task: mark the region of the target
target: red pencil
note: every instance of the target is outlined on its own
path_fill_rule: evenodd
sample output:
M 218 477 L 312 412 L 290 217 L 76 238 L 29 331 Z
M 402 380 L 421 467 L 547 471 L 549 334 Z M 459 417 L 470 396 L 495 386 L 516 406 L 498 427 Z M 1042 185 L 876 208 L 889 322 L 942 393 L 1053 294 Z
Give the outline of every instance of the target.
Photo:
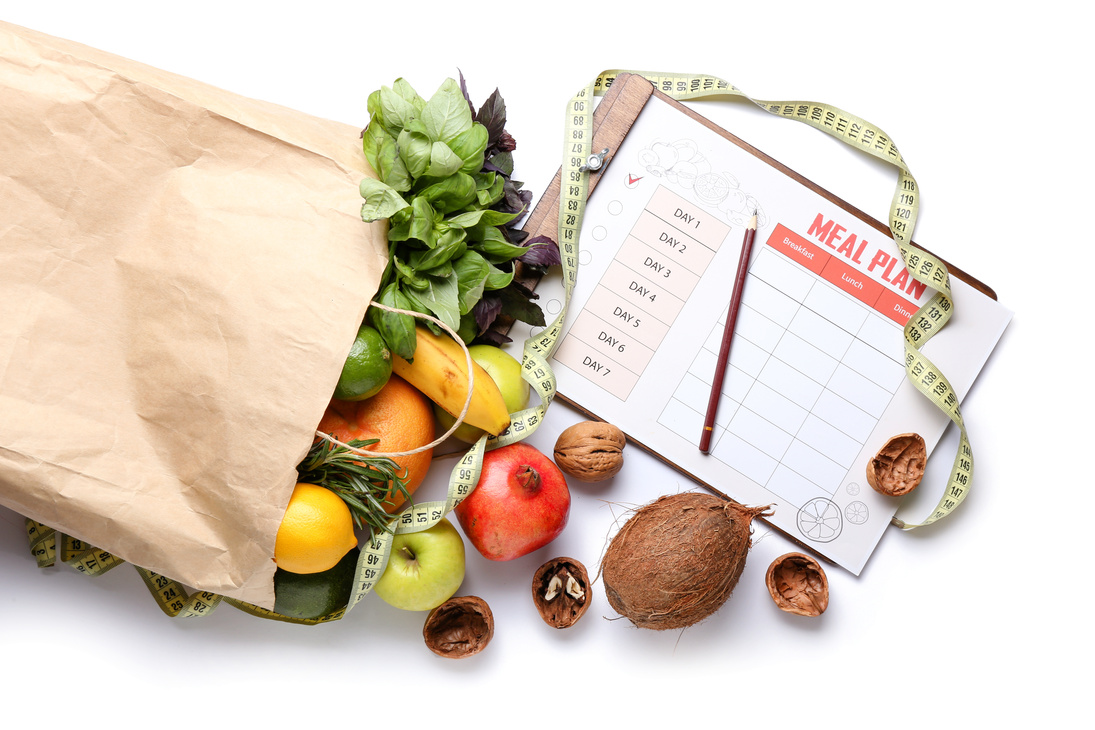
M 700 437 L 699 450 L 704 453 L 709 452 L 718 405 L 729 359 L 730 349 L 743 290 L 757 225 L 757 215 L 755 211 L 747 226 L 741 251 L 732 295 L 724 326 L 724 330 L 708 404 L 703 430 Z

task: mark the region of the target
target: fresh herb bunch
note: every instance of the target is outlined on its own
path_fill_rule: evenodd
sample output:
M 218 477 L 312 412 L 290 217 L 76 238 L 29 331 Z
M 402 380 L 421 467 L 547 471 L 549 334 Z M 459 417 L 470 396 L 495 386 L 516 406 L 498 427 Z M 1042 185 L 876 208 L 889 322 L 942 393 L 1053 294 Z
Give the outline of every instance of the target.
M 365 178 L 361 184 L 363 221 L 389 219 L 389 258 L 376 299 L 381 304 L 435 316 L 466 340 L 501 344 L 509 339 L 488 330 L 499 315 L 541 326 L 546 322 L 532 290 L 515 279 L 515 262 L 542 269 L 560 263 L 556 242 L 544 236 L 531 237 L 516 228 L 533 198 L 512 176 L 515 141 L 505 130 L 506 114 L 504 101 L 496 89 L 477 111 L 468 95 L 462 74 L 459 82 L 448 78 L 429 100 L 422 99 L 403 78 L 369 95 L 370 122 L 363 133 L 363 152 L 380 179 Z M 368 316 L 393 352 L 407 359 L 413 358 L 416 343 L 414 318 L 372 307 Z
M 385 510 L 385 503 L 390 504 L 398 492 L 408 503 L 412 500 L 399 466 L 389 457 L 366 457 L 324 439 L 318 439 L 297 468 L 299 482 L 319 485 L 331 490 L 344 500 L 350 509 L 357 527 L 367 526 L 374 531 L 391 531 L 389 524 L 391 517 Z M 355 439 L 346 443 L 353 448 L 362 449 L 377 443 L 378 439 L 363 440 Z

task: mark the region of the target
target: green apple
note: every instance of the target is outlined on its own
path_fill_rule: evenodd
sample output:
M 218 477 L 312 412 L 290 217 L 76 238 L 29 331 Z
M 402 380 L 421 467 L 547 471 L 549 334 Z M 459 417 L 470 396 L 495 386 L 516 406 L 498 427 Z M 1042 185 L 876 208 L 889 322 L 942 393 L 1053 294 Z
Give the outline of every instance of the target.
M 509 413 L 520 411 L 528 405 L 530 394 L 530 385 L 523 379 L 521 363 L 502 349 L 491 345 L 482 344 L 470 346 L 468 350 L 473 360 L 489 374 L 500 390 Z M 463 422 L 452 435 L 458 439 L 467 443 L 475 443 L 484 434 L 482 430 Z M 435 414 L 443 432 L 448 431 L 456 420 L 454 416 L 435 405 Z
M 465 549 L 463 539 L 453 525 L 443 517 L 440 522 L 425 531 L 394 534 L 392 548 L 385 571 L 374 587 L 374 592 L 383 600 L 396 608 L 415 611 L 432 610 L 453 596 L 462 583 L 465 572 Z

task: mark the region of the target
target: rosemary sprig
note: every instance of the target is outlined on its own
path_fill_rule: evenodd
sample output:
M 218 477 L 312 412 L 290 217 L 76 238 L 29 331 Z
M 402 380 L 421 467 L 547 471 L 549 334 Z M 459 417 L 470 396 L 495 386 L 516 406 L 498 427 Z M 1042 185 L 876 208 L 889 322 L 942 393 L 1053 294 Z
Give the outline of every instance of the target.
M 411 496 L 406 487 L 406 475 L 392 459 L 387 457 L 366 457 L 324 439 L 318 439 L 297 468 L 300 482 L 320 485 L 338 494 L 348 505 L 358 529 L 366 525 L 374 531 L 391 531 L 391 516 L 385 510 L 385 505 L 390 506 L 398 492 L 410 504 Z M 355 439 L 346 443 L 358 450 L 377 443 L 378 439 L 363 440 Z

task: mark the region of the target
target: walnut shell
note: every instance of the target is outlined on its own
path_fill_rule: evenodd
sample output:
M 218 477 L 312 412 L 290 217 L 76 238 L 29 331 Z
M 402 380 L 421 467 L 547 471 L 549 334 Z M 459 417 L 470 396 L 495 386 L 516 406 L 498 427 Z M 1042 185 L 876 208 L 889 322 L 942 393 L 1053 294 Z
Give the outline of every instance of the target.
M 927 459 L 926 446 L 922 437 L 915 433 L 907 433 L 892 437 L 868 463 L 866 473 L 867 482 L 879 493 L 889 496 L 900 496 L 911 492 L 920 482 L 923 477 Z
M 559 629 L 567 628 L 575 624 L 587 610 L 592 598 L 587 571 L 582 563 L 571 558 L 559 557 L 546 562 L 535 572 L 532 583 L 533 602 L 544 621 L 549 625 Z
M 805 554 L 792 552 L 779 557 L 769 566 L 765 579 L 767 587 L 777 606 L 783 611 L 799 615 L 813 617 L 818 616 L 824 612 L 828 606 L 829 592 L 826 574 L 817 561 Z
M 623 465 L 623 450 L 626 444 L 626 437 L 619 428 L 607 423 L 596 421 L 584 421 L 573 425 L 563 431 L 558 438 L 554 448 L 554 460 L 563 472 L 582 482 L 599 482 L 610 478 L 619 472 Z
M 494 631 L 494 622 L 493 615 L 487 603 L 481 598 L 474 596 L 453 597 L 430 612 L 423 627 L 423 637 L 428 648 L 440 657 L 459 659 L 474 655 L 482 651 L 492 639 Z

